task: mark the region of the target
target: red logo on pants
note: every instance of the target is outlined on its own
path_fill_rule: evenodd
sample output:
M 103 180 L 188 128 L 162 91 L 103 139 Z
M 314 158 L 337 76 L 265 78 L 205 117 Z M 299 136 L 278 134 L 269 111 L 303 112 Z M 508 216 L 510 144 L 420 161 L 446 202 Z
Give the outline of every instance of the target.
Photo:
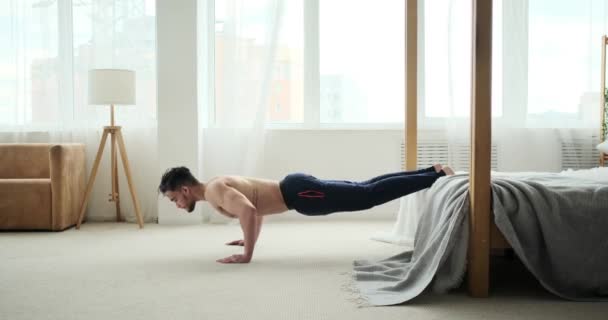
M 299 192 L 298 195 L 299 197 L 308 198 L 324 198 L 325 196 L 326 195 L 322 192 L 313 190 L 306 190 L 308 191 Z

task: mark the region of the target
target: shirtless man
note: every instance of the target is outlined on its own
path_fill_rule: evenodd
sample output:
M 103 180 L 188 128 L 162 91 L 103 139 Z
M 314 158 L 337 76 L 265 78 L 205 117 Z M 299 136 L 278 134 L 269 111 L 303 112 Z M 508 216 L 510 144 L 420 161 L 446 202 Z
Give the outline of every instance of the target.
M 162 177 L 159 187 L 159 192 L 166 196 L 180 208 L 185 209 L 189 212 L 193 211 L 197 201 L 206 201 L 220 213 L 231 218 L 239 219 L 243 234 L 243 240 L 236 240 L 226 244 L 244 246 L 244 254 L 236 254 L 216 261 L 222 263 L 248 263 L 252 260 L 255 244 L 260 233 L 263 217 L 267 215 L 281 213 L 292 209 L 304 215 L 325 215 L 336 212 L 365 210 L 431 186 L 439 177 L 454 174 L 451 168 L 437 164 L 431 167 L 417 171 L 399 172 L 379 176 L 363 182 L 356 182 L 340 180 L 321 180 L 307 174 L 297 173 L 287 175 L 282 181 L 277 181 L 237 176 L 222 176 L 213 178 L 206 183 L 199 182 L 186 167 L 178 167 L 167 170 Z

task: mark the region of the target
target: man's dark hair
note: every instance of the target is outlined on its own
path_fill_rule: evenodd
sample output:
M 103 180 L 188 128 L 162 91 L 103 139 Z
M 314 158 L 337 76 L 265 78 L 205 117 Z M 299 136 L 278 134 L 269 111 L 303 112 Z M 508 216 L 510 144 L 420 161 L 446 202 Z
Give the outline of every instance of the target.
M 183 186 L 191 186 L 195 185 L 200 182 L 193 176 L 188 168 L 183 166 L 181 167 L 176 167 L 168 169 L 163 175 L 161 179 L 161 182 L 158 188 L 159 192 L 163 194 L 168 191 L 175 191 Z

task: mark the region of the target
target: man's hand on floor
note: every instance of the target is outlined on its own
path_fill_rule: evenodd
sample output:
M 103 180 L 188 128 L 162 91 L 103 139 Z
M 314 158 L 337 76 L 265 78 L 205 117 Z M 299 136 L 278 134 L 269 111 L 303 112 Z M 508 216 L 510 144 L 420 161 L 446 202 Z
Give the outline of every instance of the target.
M 244 246 L 244 240 L 236 240 L 226 243 L 226 245 L 237 246 Z
M 248 263 L 251 261 L 251 257 L 247 257 L 246 255 L 240 254 L 235 254 L 228 257 L 221 259 L 217 260 L 217 262 L 222 263 Z

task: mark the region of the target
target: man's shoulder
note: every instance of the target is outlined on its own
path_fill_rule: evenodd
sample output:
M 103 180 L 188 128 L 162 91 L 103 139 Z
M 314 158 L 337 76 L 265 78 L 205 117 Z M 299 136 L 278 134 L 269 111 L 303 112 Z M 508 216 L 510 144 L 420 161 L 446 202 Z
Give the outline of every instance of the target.
M 212 191 L 216 191 L 222 188 L 226 185 L 226 181 L 225 176 L 219 176 L 211 179 L 207 182 L 207 189 Z
M 239 185 L 239 180 L 244 179 L 239 176 L 217 176 L 208 181 L 207 185 L 207 189 L 217 193 L 221 193 L 226 191 L 232 187 L 233 189 L 237 185 Z
M 228 186 L 235 182 L 243 179 L 243 177 L 237 176 L 233 176 L 226 175 L 222 176 L 218 176 L 214 177 L 207 182 L 207 186 L 209 187 L 213 186 L 214 187 L 222 187 L 228 185 Z
M 208 180 L 206 186 L 206 192 L 205 190 L 207 200 L 214 203 L 218 201 L 222 198 L 226 190 L 226 185 L 224 181 L 219 177 L 218 177 Z

